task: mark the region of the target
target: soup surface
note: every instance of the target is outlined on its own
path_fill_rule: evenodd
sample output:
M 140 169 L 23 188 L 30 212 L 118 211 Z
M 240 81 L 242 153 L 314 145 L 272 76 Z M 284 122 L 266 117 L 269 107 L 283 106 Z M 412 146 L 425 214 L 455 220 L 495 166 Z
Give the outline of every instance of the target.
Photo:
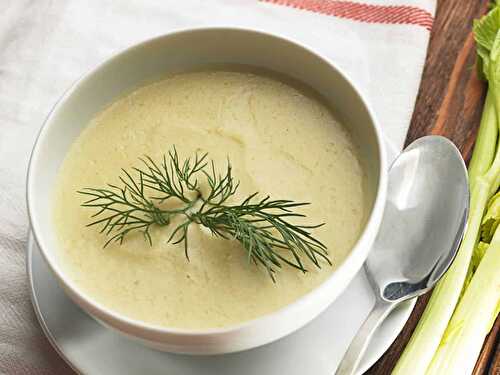
M 329 109 L 310 89 L 261 72 L 220 70 L 208 70 L 174 75 L 139 89 L 115 102 L 96 116 L 72 145 L 59 173 L 54 200 L 54 218 L 60 243 L 61 261 L 68 274 L 84 292 L 105 306 L 129 317 L 157 325 L 189 329 L 212 328 L 236 324 L 274 311 L 296 300 L 323 282 L 348 253 L 360 234 L 366 218 L 363 188 L 364 175 L 355 146 L 348 132 L 335 118 Z M 232 201 L 237 202 L 256 191 L 275 199 L 287 199 L 313 203 L 300 209 L 306 216 L 300 224 L 327 223 L 312 233 L 327 246 L 334 267 L 324 263 L 320 270 L 306 262 L 309 272 L 305 274 L 286 266 L 279 270 L 274 284 L 264 269 L 249 262 L 242 246 L 236 241 L 215 238 L 195 224 L 189 228 L 189 262 L 185 258 L 183 245 L 167 243 L 171 231 L 167 227 L 154 228 L 150 247 L 141 234 L 129 236 L 120 247 L 117 243 L 103 248 L 106 238 L 96 227 L 85 227 L 94 211 L 80 207 L 85 198 L 75 192 L 85 187 L 104 187 L 108 183 L 120 184 L 118 177 L 121 169 L 140 165 L 138 158 L 146 154 L 158 162 L 174 145 L 182 158 L 205 151 L 223 172 L 229 157 L 240 186 Z

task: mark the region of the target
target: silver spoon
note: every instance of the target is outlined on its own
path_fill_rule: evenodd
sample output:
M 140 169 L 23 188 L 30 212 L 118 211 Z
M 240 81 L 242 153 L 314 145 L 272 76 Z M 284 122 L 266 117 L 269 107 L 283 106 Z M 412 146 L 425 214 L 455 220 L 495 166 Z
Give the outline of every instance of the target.
M 417 140 L 407 147 L 392 165 L 389 172 L 388 195 L 381 227 L 369 256 L 365 264 L 365 268 L 369 281 L 377 296 L 375 305 L 355 336 L 336 371 L 336 375 L 349 375 L 354 374 L 375 330 L 393 309 L 401 302 L 423 294 L 431 289 L 447 270 L 455 256 L 465 229 L 469 205 L 469 194 L 466 168 L 460 153 L 451 141 L 439 136 L 427 136 Z

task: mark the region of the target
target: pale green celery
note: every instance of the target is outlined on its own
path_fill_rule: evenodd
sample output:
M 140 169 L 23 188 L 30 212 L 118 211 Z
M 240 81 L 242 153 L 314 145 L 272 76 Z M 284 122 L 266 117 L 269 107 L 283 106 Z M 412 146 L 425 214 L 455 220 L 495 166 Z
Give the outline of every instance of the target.
M 469 163 L 468 171 L 470 187 L 472 187 L 476 178 L 487 172 L 493 160 L 495 154 L 497 134 L 498 130 L 496 122 L 496 116 L 494 103 L 491 92 L 488 92 L 486 98 L 479 129 L 472 157 Z
M 469 267 L 460 298 L 462 298 L 463 295 L 479 265 L 489 245 L 488 243 L 483 242 L 479 242 L 474 249 L 473 253 Z
M 478 53 L 483 62 L 485 74 L 489 81 L 489 90 L 481 121 L 480 129 L 474 150 L 469 172 L 469 183 L 471 191 L 470 206 L 467 229 L 456 257 L 450 268 L 439 283 L 435 287 L 428 304 L 410 340 L 392 373 L 394 375 L 425 374 L 438 348 L 450 320 L 460 298 L 463 294 L 464 286 L 472 275 L 471 261 L 479 238 L 480 229 L 489 198 L 498 190 L 500 177 L 500 153 L 498 145 L 500 102 L 500 65 L 496 62 L 500 54 L 500 8 L 496 8 L 474 25 L 474 31 L 478 48 Z
M 473 262 L 475 263 L 475 267 L 477 270 L 477 266 L 478 268 L 480 262 L 484 256 L 488 248 L 489 244 L 482 242 L 481 242 L 476 246 L 475 253 L 476 255 L 477 253 L 477 259 L 473 259 Z
M 482 222 L 480 240 L 481 241 L 486 243 L 490 243 L 497 228 L 500 223 L 500 191 L 491 198 L 488 204 L 487 211 L 483 218 Z
M 499 191 L 491 198 L 488 204 L 488 209 L 484 217 L 483 221 L 485 221 L 489 219 L 489 218 L 493 218 L 499 220 L 500 220 L 500 191 Z
M 500 297 L 500 229 L 497 229 L 491 242 L 486 251 L 482 260 L 455 311 L 439 347 L 426 373 L 427 375 L 456 374 L 471 374 L 485 338 L 492 326 L 498 313 Z
M 487 206 L 487 211 L 483 218 L 480 233 L 480 239 L 473 252 L 473 253 L 464 285 L 462 289 L 462 295 L 463 295 L 479 265 L 492 239 L 494 234 L 500 223 L 500 192 L 497 192 L 490 200 Z

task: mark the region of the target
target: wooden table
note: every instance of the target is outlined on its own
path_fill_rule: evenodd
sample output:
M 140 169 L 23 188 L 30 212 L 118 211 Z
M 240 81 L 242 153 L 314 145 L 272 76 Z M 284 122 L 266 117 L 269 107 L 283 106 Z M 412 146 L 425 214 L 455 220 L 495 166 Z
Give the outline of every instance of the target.
M 426 134 L 438 134 L 448 137 L 457 145 L 466 161 L 470 158 L 481 115 L 486 88 L 486 85 L 477 78 L 474 65 L 475 59 L 475 47 L 472 34 L 472 20 L 485 13 L 487 9 L 487 1 L 475 0 L 438 0 L 438 7 L 432 33 L 422 81 L 408 135 L 406 140 L 406 144 Z M 385 375 L 390 373 L 411 335 L 428 301 L 430 293 L 419 299 L 409 320 L 395 342 L 385 354 L 366 374 L 373 375 Z M 473 374 L 500 375 L 500 318 L 498 318 L 493 329 L 485 343 Z

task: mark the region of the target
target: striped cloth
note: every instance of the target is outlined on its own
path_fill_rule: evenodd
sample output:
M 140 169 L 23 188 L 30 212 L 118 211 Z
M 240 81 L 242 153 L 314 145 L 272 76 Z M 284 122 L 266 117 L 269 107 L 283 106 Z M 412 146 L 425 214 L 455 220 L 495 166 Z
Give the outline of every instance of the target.
M 0 374 L 71 374 L 70 370 L 50 347 L 37 324 L 29 299 L 24 263 L 28 224 L 24 199 L 26 166 L 37 131 L 51 107 L 66 88 L 85 71 L 121 49 L 137 42 L 175 29 L 196 26 L 235 26 L 252 27 L 289 37 L 307 45 L 333 61 L 348 74 L 370 102 L 383 127 L 388 144 L 397 150 L 402 147 L 409 124 L 421 76 L 435 8 L 435 0 L 362 0 L 356 1 L 308 0 L 130 0 L 123 1 L 104 0 L 3 0 L 0 15 Z

